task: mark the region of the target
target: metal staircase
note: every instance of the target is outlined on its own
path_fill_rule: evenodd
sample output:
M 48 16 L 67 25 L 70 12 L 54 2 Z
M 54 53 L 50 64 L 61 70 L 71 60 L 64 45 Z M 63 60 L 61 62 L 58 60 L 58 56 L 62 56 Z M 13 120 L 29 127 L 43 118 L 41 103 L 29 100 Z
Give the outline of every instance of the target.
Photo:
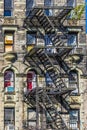
M 61 58 L 62 55 L 65 55 L 65 53 L 69 52 L 73 49 L 69 48 L 71 49 L 67 48 L 65 50 L 64 45 L 65 43 L 64 42 L 57 33 L 55 29 L 54 25 L 50 20 L 46 14 L 45 14 L 43 9 L 34 8 L 34 10 L 33 8 L 30 16 L 29 14 L 29 16 L 31 20 L 31 23 L 34 16 L 35 17 L 36 17 L 38 21 L 45 31 L 45 32 L 48 36 L 53 44 L 53 46 L 55 46 L 60 47 L 56 49 L 57 51 L 57 55 L 59 58 L 56 57 L 57 61 L 58 63 L 59 61 L 60 66 L 64 69 L 65 73 L 66 71 L 68 75 L 69 69 L 69 67 L 67 65 Z M 65 14 L 66 14 L 70 11 L 71 7 L 70 9 L 65 9 L 63 10 L 64 13 L 64 10 L 65 10 Z M 59 22 L 59 28 L 61 24 Z M 58 17 L 60 16 L 59 14 Z M 61 65 L 60 63 L 61 60 Z
M 29 55 L 24 58 L 26 59 L 26 57 L 29 58 L 27 57 L 34 59 L 32 60 L 36 63 L 36 67 L 38 68 L 38 67 L 43 71 L 41 72 L 45 72 L 43 73 L 45 76 L 46 72 L 47 72 L 52 80 L 54 85 L 55 85 L 55 89 L 54 89 L 53 93 L 50 94 L 54 94 L 58 96 L 59 96 L 60 99 L 60 97 L 60 95 L 61 97 L 62 101 L 62 104 L 65 109 L 69 110 L 70 108 L 69 104 L 67 103 L 66 98 L 63 99 L 62 95 L 66 94 L 67 92 L 68 94 L 75 89 L 71 88 L 67 88 L 65 84 L 62 79 L 61 77 L 60 79 L 60 71 L 57 67 L 56 69 L 55 67 L 48 55 L 46 54 L 43 48 L 34 48 L 27 54 Z M 67 64 L 66 64 L 60 60 L 61 67 L 64 67 L 65 64 L 65 70 L 68 75 L 68 71 L 69 69 L 67 65 Z M 37 62 L 35 61 L 33 60 L 36 59 L 37 56 L 38 59 L 36 60 L 40 60 L 38 61 Z M 59 99 L 60 104 L 61 102 Z M 39 62 L 39 64 L 37 63 L 38 62 Z M 32 65 L 31 62 L 30 64 Z M 42 66 L 43 64 L 43 68 Z M 66 67 L 67 66 L 67 69 Z
M 60 21 L 66 18 L 67 16 L 73 8 L 72 6 L 65 6 L 67 7 L 63 7 L 65 8 L 60 12 L 59 13 L 57 16 L 58 20 Z
M 61 91 L 66 88 L 67 89 L 66 85 L 65 84 L 61 78 L 59 77 L 59 73 L 60 73 L 58 69 L 55 69 L 55 67 L 52 62 L 49 58 L 47 54 L 45 53 L 43 48 L 34 48 L 34 49 L 30 51 L 29 56 L 32 57 L 32 56 L 36 57 L 34 56 L 38 57 L 38 58 L 44 67 L 47 73 L 48 73 L 54 84 L 56 89 L 59 91 Z M 39 67 L 39 64 L 38 65 Z
M 37 90 L 38 90 L 36 94 L 36 89 L 34 91 L 30 91 L 28 95 L 27 96 L 28 100 L 30 105 L 35 106 L 36 105 L 35 100 L 36 102 L 36 95 L 37 93 L 38 95 L 39 103 L 38 101 L 40 109 L 44 108 L 43 109 L 45 110 L 47 116 L 47 114 L 48 114 L 50 118 L 46 117 L 48 119 L 46 119 L 48 127 L 49 126 L 54 130 L 60 130 L 65 129 L 63 130 L 68 130 L 68 129 L 61 116 L 57 109 L 57 106 L 53 105 L 56 103 L 54 103 L 55 101 L 55 97 L 53 95 L 49 96 L 46 91 L 46 89 L 42 88 L 38 88 Z M 32 96 L 32 101 L 31 99 Z
M 45 107 L 46 111 L 47 113 L 48 111 L 48 113 L 51 118 L 51 120 L 47 120 L 47 121 L 49 125 L 50 123 L 55 130 L 59 129 L 57 130 L 63 130 L 61 129 L 67 130 L 68 130 L 68 129 L 65 124 L 61 116 L 57 110 L 57 109 L 53 104 L 49 97 L 46 93 L 44 93 L 45 97 L 45 101 L 47 102 L 43 103 Z M 52 122 L 54 124 L 51 124 Z
M 59 35 L 57 33 L 55 29 L 54 25 L 50 20 L 46 14 L 44 13 L 43 9 L 39 9 L 33 8 L 35 9 L 32 9 L 31 15 L 29 15 L 29 17 L 28 16 L 24 22 L 25 23 L 29 22 L 27 20 L 30 16 L 30 18 L 32 23 L 32 19 L 35 17 L 36 17 L 38 21 L 45 31 L 46 34 L 48 34 L 48 36 L 52 42 L 54 46 L 64 46 L 64 44 L 62 40 L 61 40 Z
M 30 91 L 26 97 L 26 103 L 29 104 L 30 102 L 31 106 L 36 106 L 36 98 L 35 93 L 38 95 L 39 99 L 39 106 L 45 110 L 49 115 L 51 120 L 47 120 L 48 125 L 50 125 L 52 129 L 53 130 L 68 130 L 68 129 L 65 124 L 61 116 L 57 110 L 57 109 L 54 104 L 54 100 L 56 100 L 67 110 L 71 109 L 70 108 L 69 105 L 66 100 L 63 96 L 64 94 L 69 93 L 73 90 L 69 89 L 71 90 L 68 89 L 60 76 L 60 70 L 57 68 L 55 66 L 48 54 L 44 51 L 44 48 L 40 48 L 34 47 L 34 48 L 30 50 L 28 54 L 25 56 L 25 60 L 26 60 L 29 62 L 28 56 L 33 62 L 29 64 L 33 65 L 41 70 L 44 74 L 48 73 L 48 74 L 52 80 L 55 87 L 52 91 L 48 92 L 44 91 L 43 87 L 40 91 L 40 88 L 36 93 L 36 90 L 32 90 L 31 93 Z M 67 56 L 72 49 L 64 48 L 65 44 L 65 43 L 60 37 L 57 32 L 55 28 L 55 26 L 46 14 L 45 14 L 43 9 L 41 8 L 33 8 L 30 12 L 30 13 L 24 21 L 24 22 L 28 27 L 28 19 L 30 19 L 31 23 L 35 22 L 31 20 L 34 18 L 36 18 L 38 22 L 45 31 L 45 34 L 47 34 L 53 44 L 53 46 L 57 48 L 57 54 L 53 56 L 55 59 L 55 60 L 64 71 L 68 74 L 69 72 L 69 68 L 67 64 L 65 62 L 63 58 Z M 61 25 L 62 23 L 62 19 L 64 19 L 68 13 L 69 13 L 71 9 L 66 9 L 68 8 L 64 9 L 58 15 L 58 27 L 60 27 L 63 32 L 64 30 L 63 25 Z M 36 56 L 37 60 L 35 58 Z M 44 96 L 44 101 L 43 99 Z M 52 99 L 51 97 L 52 95 Z

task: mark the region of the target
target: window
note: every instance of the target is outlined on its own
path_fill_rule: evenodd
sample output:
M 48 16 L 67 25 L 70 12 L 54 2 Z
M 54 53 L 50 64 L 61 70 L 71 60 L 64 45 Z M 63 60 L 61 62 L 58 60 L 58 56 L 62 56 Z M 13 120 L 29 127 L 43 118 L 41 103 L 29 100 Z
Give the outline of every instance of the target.
M 53 87 L 54 85 L 52 81 L 52 80 L 48 74 L 47 72 L 46 75 L 46 83 L 47 87 Z
M 4 44 L 5 52 L 13 51 L 14 38 L 14 32 L 12 32 L 6 31 L 4 35 L 5 35 L 4 38 Z
M 70 110 L 70 129 L 75 130 L 77 130 L 79 127 L 79 110 Z
M 13 0 L 4 0 L 4 16 L 12 16 L 13 14 Z
M 52 0 L 44 0 L 44 5 L 45 7 L 49 7 L 53 5 Z M 52 14 L 52 9 L 45 9 L 45 12 L 47 16 L 51 16 Z
M 76 2 L 77 4 L 76 0 L 67 0 L 67 5 L 72 7 L 76 7 Z M 67 18 L 69 19 L 73 17 L 72 16 L 74 15 L 74 10 L 72 10 L 68 16 Z
M 28 126 L 31 127 L 36 127 L 36 109 L 34 108 L 28 108 L 28 115 L 27 113 L 28 117 L 27 116 L 28 119 Z
M 76 88 L 73 92 L 72 90 L 72 94 L 78 94 L 79 92 L 79 85 L 78 72 L 75 70 L 71 70 L 69 74 L 69 86 Z
M 13 70 L 11 70 L 9 69 L 5 71 L 4 76 L 4 86 L 5 92 L 14 92 L 14 74 Z
M 36 43 L 36 32 L 27 32 L 27 45 L 37 44 Z
M 76 0 L 67 0 L 67 5 L 70 6 L 75 7 L 76 5 Z
M 4 124 L 5 130 L 7 130 L 9 127 L 14 129 L 11 130 L 14 130 L 15 120 L 15 109 L 13 108 L 4 108 Z
M 54 51 L 54 49 L 52 49 L 52 45 L 53 46 L 51 41 L 48 35 L 45 35 L 45 46 L 47 47 L 46 52 L 49 53 L 53 53 Z
M 77 33 L 69 33 L 68 36 L 68 46 L 76 46 L 77 44 Z
M 30 70 L 27 74 L 27 89 L 30 90 L 31 90 L 36 87 L 36 76 L 35 72 L 31 71 Z
M 34 5 L 34 0 L 26 0 L 26 16 L 29 15 L 30 10 L 31 10 Z

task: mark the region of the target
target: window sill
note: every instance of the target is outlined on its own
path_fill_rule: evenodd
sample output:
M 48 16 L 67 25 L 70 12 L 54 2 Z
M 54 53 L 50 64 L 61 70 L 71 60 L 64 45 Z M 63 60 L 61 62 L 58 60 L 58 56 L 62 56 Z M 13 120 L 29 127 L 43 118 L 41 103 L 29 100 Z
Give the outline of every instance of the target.
M 7 94 L 11 95 L 15 95 L 16 94 L 15 91 L 13 92 L 4 92 L 5 95 L 9 95 Z
M 75 97 L 76 95 L 76 97 L 81 95 L 79 94 L 81 93 L 71 93 L 71 95 L 69 96 Z

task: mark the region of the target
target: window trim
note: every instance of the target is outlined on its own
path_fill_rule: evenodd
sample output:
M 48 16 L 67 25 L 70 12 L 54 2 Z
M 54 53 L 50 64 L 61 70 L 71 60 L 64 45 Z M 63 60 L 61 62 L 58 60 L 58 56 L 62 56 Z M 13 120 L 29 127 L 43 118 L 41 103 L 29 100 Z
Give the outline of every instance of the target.
M 4 75 L 4 89 L 5 93 L 14 93 L 15 91 L 15 75 L 14 70 L 8 68 L 8 69 L 5 70 Z M 13 81 L 10 82 L 12 82 L 14 86 L 13 85 L 14 90 L 9 92 L 10 91 L 5 91 L 5 87 L 6 89 L 5 84 L 5 72 L 8 71 L 9 71 L 13 73 Z
M 4 107 L 4 130 L 5 128 L 5 120 L 6 122 L 5 117 L 5 109 L 11 109 L 12 110 L 13 108 L 13 120 L 12 121 L 15 128 L 15 107 Z M 9 121 L 8 119 L 7 121 Z
M 36 45 L 37 43 L 37 36 L 36 31 L 27 31 L 26 34 L 26 45 L 28 46 L 32 45 Z M 33 44 L 29 43 L 30 40 L 28 40 L 28 35 L 30 35 L 34 37 L 34 39 L 35 39 Z
M 31 91 L 33 88 L 36 88 L 36 87 L 37 83 L 36 85 L 37 76 L 35 72 L 36 71 L 30 70 L 27 72 L 27 90 Z M 35 79 L 31 79 L 30 82 L 28 80 L 28 75 L 30 72 L 33 76 L 34 73 Z M 29 87 L 28 84 L 29 86 L 29 83 L 31 83 L 30 85 L 30 89 Z M 32 85 L 32 89 L 31 87 L 31 85 Z M 32 84 L 34 83 L 36 84 Z M 33 80 L 34 80 L 34 81 L 33 82 Z M 33 86 L 34 85 L 34 87 Z
M 32 113 L 33 111 L 36 112 L 36 108 L 32 107 L 34 108 L 27 108 L 27 116 L 28 126 L 29 128 L 29 121 L 32 122 L 36 123 L 36 120 L 35 119 L 33 120 L 28 119 L 29 115 L 29 110 L 33 110 Z
M 26 16 L 28 16 L 28 15 L 30 11 L 33 7 L 35 4 L 35 0 L 26 0 Z M 32 5 L 29 5 L 29 1 L 30 2 L 33 2 Z M 29 6 L 27 7 L 28 4 Z M 29 11 L 29 9 L 30 9 L 30 10 Z
M 7 30 L 4 32 L 4 52 L 10 52 L 8 51 L 6 51 L 6 46 L 11 47 L 12 47 L 12 50 L 11 51 L 14 51 L 14 32 L 15 31 Z M 12 38 L 13 42 L 13 43 L 10 44 L 6 44 L 5 41 L 5 36 L 8 35 L 12 35 L 13 40 Z
M 80 127 L 80 109 L 72 109 L 69 111 L 78 111 L 78 123 L 77 121 L 78 125 L 77 123 L 78 127 L 76 128 Z M 70 120 L 70 112 L 69 114 L 69 122 Z M 69 123 L 69 128 L 70 126 L 70 121 Z M 73 127 L 72 130 L 74 130 Z
M 72 76 L 74 75 L 72 73 L 74 72 L 77 76 L 77 80 L 78 81 L 74 82 L 76 80 L 70 81 L 70 75 L 69 78 L 69 86 L 72 86 L 73 84 L 77 86 L 76 87 L 78 90 L 78 92 L 76 92 L 72 91 L 71 95 L 79 95 L 79 72 L 77 70 L 73 69 L 74 70 L 70 70 L 69 75 L 71 72 L 71 76 Z M 72 77 L 72 78 L 73 78 L 74 77 Z
M 52 16 L 53 14 L 53 10 L 51 9 L 45 9 L 44 11 L 47 16 Z M 50 4 L 47 4 L 47 1 L 49 0 L 44 0 L 44 6 L 48 7 L 53 6 L 53 1 L 51 0 L 48 2 Z
M 76 43 L 74 45 L 73 43 L 71 44 L 68 43 L 69 39 L 67 39 L 67 45 L 70 46 L 77 46 L 78 48 L 78 33 L 76 32 L 70 32 L 69 31 L 68 36 L 70 35 L 72 35 L 70 36 L 75 35 L 76 39 Z M 70 37 L 70 39 L 71 39 L 71 38 Z
M 13 1 L 11 3 L 11 7 L 5 7 L 5 0 L 4 1 L 4 16 L 7 17 L 12 17 L 13 15 L 14 2 L 14 0 L 10 0 Z M 5 15 L 5 11 L 10 11 L 10 14 L 12 15 Z

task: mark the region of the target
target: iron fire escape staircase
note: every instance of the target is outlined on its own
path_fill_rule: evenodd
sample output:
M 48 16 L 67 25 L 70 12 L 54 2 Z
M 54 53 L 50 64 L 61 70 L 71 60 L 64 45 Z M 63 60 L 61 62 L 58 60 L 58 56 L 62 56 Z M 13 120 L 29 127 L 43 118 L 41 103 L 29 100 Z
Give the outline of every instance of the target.
M 57 70 L 48 56 L 45 52 L 43 48 L 33 48 L 29 53 L 27 57 L 26 55 L 25 59 L 28 57 L 32 58 L 34 62 L 35 57 L 36 58 L 37 57 L 40 62 L 39 62 L 38 66 L 37 66 L 37 62 L 36 65 L 36 67 L 40 67 L 43 72 L 44 70 L 44 74 L 46 74 L 46 71 L 48 73 L 52 80 L 55 86 L 55 91 L 59 96 L 64 94 L 69 93 L 74 89 L 70 88 L 67 88 L 65 84 L 61 78 L 60 79 L 59 73 L 60 75 L 60 71 L 57 67 Z M 69 110 L 70 108 L 69 104 L 67 103 L 66 99 L 63 99 L 62 104 L 63 105 L 65 109 Z M 41 68 L 41 66 L 42 63 L 43 67 Z M 61 98 L 63 98 L 62 95 Z
M 34 8 L 33 10 L 32 8 L 31 15 L 28 16 L 31 20 L 32 23 L 32 19 L 35 17 L 36 17 L 38 21 L 45 31 L 45 33 L 47 33 L 49 37 L 53 44 L 53 46 L 54 46 L 58 47 L 57 52 L 58 55 L 60 55 L 61 51 L 63 56 L 64 54 L 65 56 L 65 52 L 66 54 L 72 50 L 71 48 L 64 48 L 64 44 L 65 44 L 58 34 L 57 33 L 55 29 L 54 25 L 50 20 L 46 14 L 44 13 L 43 9 L 39 8 L 41 9 L 37 8 Z M 57 56 L 59 57 L 60 57 L 60 58 L 62 62 L 61 63 L 62 63 L 62 67 L 67 74 L 69 72 L 68 68 L 69 70 L 69 68 L 61 58 L 61 56 Z M 62 13 L 64 14 L 60 17 L 60 15 L 57 16 L 61 19 L 60 20 L 64 17 L 63 15 L 68 13 L 70 10 L 68 9 L 67 8 L 65 12 L 67 13 Z M 24 23 L 27 24 L 28 24 L 28 23 L 27 19 L 29 18 L 26 18 Z M 57 60 L 57 62 L 59 58 L 56 58 Z M 68 69 L 65 69 L 65 65 L 66 67 Z M 64 12 L 65 8 L 63 11 Z M 60 64 L 60 60 L 59 62 Z M 34 26 L 34 23 L 33 24 Z
M 47 33 L 51 40 L 54 46 L 61 46 L 61 44 L 63 48 L 64 44 L 62 40 L 60 38 L 56 31 L 54 26 L 47 16 L 44 14 L 43 9 L 40 9 L 34 8 L 31 13 L 30 20 L 31 18 L 31 23 L 34 16 L 35 17 L 36 17 L 43 28 L 44 28 L 45 32 L 46 33 Z M 64 82 L 63 84 L 62 80 L 59 79 L 59 76 L 54 68 L 52 63 L 47 54 L 43 53 L 43 49 L 40 49 L 34 53 L 33 54 L 31 57 L 32 57 L 37 54 L 37 56 L 42 63 L 44 67 L 48 73 L 55 85 L 58 90 L 59 91 L 63 89 L 61 88 L 66 88 Z M 58 62 L 62 68 L 63 68 L 66 73 L 70 72 L 69 71 L 69 68 L 66 63 L 62 60 L 60 56 L 59 55 L 55 57 Z M 59 54 L 61 52 L 65 52 L 61 54 L 63 55 L 67 52 L 63 51 L 66 49 L 64 48 L 65 49 L 61 48 L 59 49 L 58 50 Z M 31 54 L 33 51 L 32 49 Z M 40 69 L 40 66 L 39 67 Z
M 67 94 L 68 92 L 72 91 L 70 90 L 69 89 L 68 91 L 66 86 L 62 79 L 59 76 L 59 71 L 60 70 L 56 69 L 48 55 L 44 52 L 44 49 L 38 48 L 34 48 L 29 52 L 28 56 L 32 58 L 34 57 L 34 56 L 38 58 L 45 69 L 46 72 L 48 73 L 52 80 L 55 86 L 55 91 L 59 93 L 64 92 L 62 91 L 67 90 Z M 31 23 L 34 16 L 35 17 L 36 17 L 38 21 L 45 31 L 46 35 L 47 33 L 49 37 L 55 47 L 61 47 L 57 49 L 58 53 L 62 52 L 66 49 L 64 48 L 63 50 L 62 46 L 63 48 L 65 44 L 57 33 L 55 29 L 54 25 L 44 13 L 43 9 L 36 9 L 34 8 L 31 12 L 31 16 L 28 17 L 31 19 Z M 49 114 L 51 116 L 52 120 L 55 124 L 56 129 L 60 130 L 64 129 L 65 130 L 69 130 L 64 126 L 64 122 L 63 122 L 61 117 L 59 113 L 57 111 L 55 107 L 52 103 L 52 102 L 49 97 L 50 96 L 46 95 L 46 100 L 47 100 L 44 105 L 44 102 L 43 105 L 45 106 L 46 110 Z M 57 54 L 59 55 L 55 57 L 57 61 L 67 74 L 69 72 L 69 68 L 66 63 L 62 60 L 59 54 Z M 62 100 L 62 104 L 64 107 L 66 103 L 64 99 Z M 67 54 L 67 52 L 66 52 L 60 54 L 63 56 Z M 28 22 L 26 22 L 27 19 L 24 20 L 25 24 L 28 24 Z M 38 66 L 37 66 L 37 62 L 36 65 L 37 67 L 41 68 L 39 67 L 41 67 L 38 63 Z M 60 19 L 62 18 L 64 14 L 63 14 L 61 18 Z M 56 114 L 56 118 L 55 116 Z M 62 122 L 62 126 L 61 124 Z M 60 64 L 61 63 L 63 64 Z M 62 99 L 62 96 L 61 97 Z M 49 109 L 50 108 L 52 109 Z
M 46 114 L 48 114 L 50 118 L 46 117 L 47 119 L 46 118 L 47 122 L 48 127 L 49 126 L 54 130 L 64 130 L 62 129 L 67 130 L 68 130 L 68 129 L 62 118 L 60 113 L 59 112 L 56 107 L 58 106 L 54 105 L 55 103 L 55 98 L 52 94 L 51 97 L 46 90 L 47 89 L 41 88 L 35 88 L 35 89 L 29 92 L 27 96 L 28 102 L 25 103 L 32 105 L 30 106 L 35 106 L 36 104 L 36 95 L 38 95 L 38 97 L 39 103 L 38 101 L 39 105 L 38 103 L 41 112 L 42 108 L 45 110 Z M 32 101 L 31 99 L 32 96 Z M 36 92 L 37 90 L 37 94 Z

